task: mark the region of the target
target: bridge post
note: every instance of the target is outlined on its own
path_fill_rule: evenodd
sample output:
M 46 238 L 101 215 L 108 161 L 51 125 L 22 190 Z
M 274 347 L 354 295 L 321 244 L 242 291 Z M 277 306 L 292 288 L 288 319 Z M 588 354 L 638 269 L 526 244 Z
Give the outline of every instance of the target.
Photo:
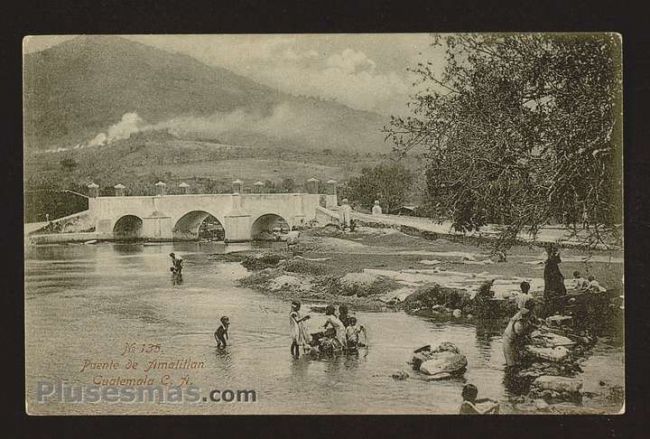
M 243 183 L 241 180 L 237 179 L 238 180 L 233 181 L 232 185 L 232 189 L 234 194 L 240 194 L 243 190 Z
M 310 194 L 317 194 L 319 190 L 319 180 L 315 178 L 311 178 L 307 180 L 307 192 Z
M 190 185 L 184 182 L 179 185 L 179 186 L 181 189 L 183 194 L 190 194 Z
M 243 214 L 234 214 L 232 215 L 226 215 L 224 218 L 225 239 L 223 240 L 227 243 L 232 242 L 246 242 L 251 240 L 251 215 Z
M 160 181 L 159 181 L 155 184 L 156 188 L 156 193 L 158 196 L 162 196 L 166 195 L 166 185 L 164 182 Z
M 258 193 L 259 194 L 264 192 L 264 186 L 265 186 L 264 182 L 260 181 L 256 181 L 258 182 L 254 183 L 254 193 Z
M 163 215 L 158 212 L 154 212 L 151 216 L 142 218 L 142 237 L 147 239 L 158 240 L 172 240 L 173 236 L 172 229 L 171 218 L 167 216 Z
M 125 186 L 121 184 L 118 184 L 114 186 L 115 194 L 116 197 L 120 197 L 125 196 Z
M 99 186 L 95 183 L 93 182 L 88 185 L 87 186 L 89 190 L 89 196 L 92 198 L 97 198 L 99 195 Z

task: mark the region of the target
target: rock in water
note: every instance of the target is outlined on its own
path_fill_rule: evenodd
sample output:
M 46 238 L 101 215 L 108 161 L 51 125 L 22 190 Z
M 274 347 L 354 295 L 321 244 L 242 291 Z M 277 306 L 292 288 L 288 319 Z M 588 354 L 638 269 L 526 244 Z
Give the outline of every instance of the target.
M 467 363 L 467 359 L 452 342 L 443 342 L 433 350 L 430 344 L 416 349 L 410 363 L 413 369 L 434 379 L 441 379 L 461 375 L 466 369 Z
M 467 365 L 467 359 L 464 355 L 446 351 L 434 353 L 434 357 L 426 361 L 421 364 L 419 370 L 423 373 L 430 375 L 450 374 L 451 375 L 464 373 Z
M 569 355 L 569 351 L 566 347 L 562 346 L 558 346 L 553 348 L 539 347 L 527 345 L 525 350 L 533 357 L 549 361 L 558 362 L 564 360 Z

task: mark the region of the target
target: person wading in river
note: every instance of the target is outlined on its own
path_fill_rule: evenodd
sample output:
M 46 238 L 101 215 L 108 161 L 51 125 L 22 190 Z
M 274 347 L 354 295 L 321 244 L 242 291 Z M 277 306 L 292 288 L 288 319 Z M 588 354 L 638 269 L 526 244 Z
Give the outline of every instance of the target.
M 169 255 L 172 261 L 172 267 L 170 267 L 170 271 L 175 274 L 180 275 L 182 274 L 183 262 L 184 261 L 180 258 L 176 258 L 175 253 L 170 253 Z
M 217 342 L 217 347 L 220 349 L 224 349 L 227 345 L 229 323 L 229 319 L 226 315 L 220 318 L 221 324 L 217 329 L 214 334 L 215 339 Z
M 292 340 L 291 349 L 291 354 L 297 359 L 300 355 L 300 349 L 305 347 L 308 343 L 309 339 L 303 323 L 306 320 L 310 319 L 310 315 L 301 316 L 300 312 L 301 304 L 297 301 L 293 301 L 291 305 L 290 320 L 290 328 Z
M 326 329 L 329 325 L 334 329 L 336 333 L 335 338 L 340 344 L 343 349 L 347 346 L 346 339 L 345 327 L 339 318 L 336 317 L 335 312 L 335 307 L 332 305 L 327 305 L 325 312 L 326 317 L 326 321 L 324 325 L 323 325 Z
M 529 335 L 535 327 L 532 321 L 532 313 L 535 303 L 533 300 L 529 299 L 524 305 L 510 320 L 503 334 L 502 340 L 504 355 L 507 367 L 521 366 L 521 359 L 524 348 Z

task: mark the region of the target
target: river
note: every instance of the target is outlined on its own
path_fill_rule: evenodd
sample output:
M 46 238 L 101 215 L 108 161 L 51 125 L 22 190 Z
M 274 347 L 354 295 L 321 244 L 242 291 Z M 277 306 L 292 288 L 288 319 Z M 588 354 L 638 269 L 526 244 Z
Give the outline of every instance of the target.
M 480 396 L 493 398 L 507 404 L 512 394 L 504 383 L 504 362 L 499 332 L 464 324 L 438 323 L 396 312 L 355 312 L 359 320 L 367 329 L 370 348 L 357 356 L 318 360 L 291 358 L 288 325 L 289 303 L 237 285 L 236 280 L 247 273 L 240 264 L 212 260 L 209 255 L 243 247 L 227 247 L 221 244 L 172 243 L 166 244 L 111 244 L 26 247 L 25 269 L 26 367 L 26 393 L 30 414 L 209 414 L 234 413 L 457 413 L 461 400 L 461 389 L 466 382 L 477 384 Z M 186 371 L 192 383 L 204 389 L 254 389 L 257 395 L 255 403 L 112 403 L 66 404 L 54 401 L 44 405 L 36 401 L 37 382 L 63 382 L 73 385 L 89 385 L 99 377 L 139 377 L 144 375 L 143 366 L 153 358 L 168 360 L 185 359 L 202 363 L 204 367 Z M 437 344 L 443 341 L 453 342 L 467 356 L 469 365 L 463 379 L 427 383 L 412 379 L 400 381 L 390 377 L 393 372 L 404 369 L 413 349 L 426 344 Z M 623 381 L 622 353 L 606 346 L 586 361 L 582 375 L 585 382 L 596 382 L 603 377 Z M 121 354 L 128 343 L 161 345 L 161 352 L 156 355 L 141 353 L 134 355 L 140 364 L 137 370 L 82 370 L 86 361 L 101 362 L 117 361 L 123 366 L 130 356 Z M 217 350 L 213 335 L 222 314 L 231 317 L 230 346 L 224 351 Z M 169 270 L 169 255 L 172 250 L 185 259 L 183 284 L 173 284 Z M 157 379 L 167 372 L 176 380 L 186 374 L 178 371 L 149 371 L 146 375 Z M 321 314 L 313 313 L 308 326 L 314 331 L 324 321 Z M 303 303 L 303 312 L 309 312 L 310 303 Z

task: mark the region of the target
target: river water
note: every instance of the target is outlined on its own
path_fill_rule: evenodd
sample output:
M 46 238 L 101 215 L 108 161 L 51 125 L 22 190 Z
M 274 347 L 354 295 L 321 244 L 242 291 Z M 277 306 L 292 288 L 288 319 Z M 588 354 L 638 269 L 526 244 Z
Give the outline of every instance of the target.
M 289 303 L 237 285 L 235 280 L 247 274 L 239 263 L 215 261 L 209 255 L 242 248 L 217 244 L 176 243 L 172 244 L 113 244 L 28 247 L 26 251 L 25 306 L 26 330 L 26 391 L 29 413 L 106 414 L 323 413 L 457 413 L 462 387 L 467 381 L 478 385 L 479 395 L 507 403 L 512 395 L 504 381 L 504 363 L 499 329 L 460 324 L 438 323 L 396 312 L 355 312 L 360 322 L 367 328 L 370 347 L 358 356 L 318 360 L 290 357 Z M 204 394 L 212 389 L 255 390 L 258 401 L 234 403 L 63 403 L 51 398 L 47 405 L 35 401 L 38 382 L 89 385 L 101 379 L 146 377 L 158 381 L 167 374 L 174 383 L 182 383 L 185 376 Z M 467 357 L 469 365 L 463 379 L 427 383 L 413 379 L 398 381 L 390 377 L 393 372 L 404 369 L 413 349 L 426 344 L 437 344 L 443 341 L 455 343 Z M 596 382 L 602 377 L 623 381 L 622 353 L 605 350 L 585 363 L 584 381 Z M 204 367 L 188 370 L 144 370 L 152 359 L 163 361 L 188 360 Z M 221 315 L 230 316 L 230 345 L 223 351 L 217 349 L 213 336 Z M 172 283 L 168 254 L 173 250 L 185 259 L 183 284 Z M 110 363 L 120 363 L 116 370 L 81 368 L 88 363 Z M 314 332 L 323 322 L 323 314 L 313 313 L 308 327 Z M 141 352 L 144 346 L 160 344 L 160 352 Z M 127 343 L 136 343 L 137 352 L 123 354 Z M 129 360 L 138 362 L 136 369 L 124 369 Z M 302 312 L 309 312 L 309 303 L 304 302 Z

